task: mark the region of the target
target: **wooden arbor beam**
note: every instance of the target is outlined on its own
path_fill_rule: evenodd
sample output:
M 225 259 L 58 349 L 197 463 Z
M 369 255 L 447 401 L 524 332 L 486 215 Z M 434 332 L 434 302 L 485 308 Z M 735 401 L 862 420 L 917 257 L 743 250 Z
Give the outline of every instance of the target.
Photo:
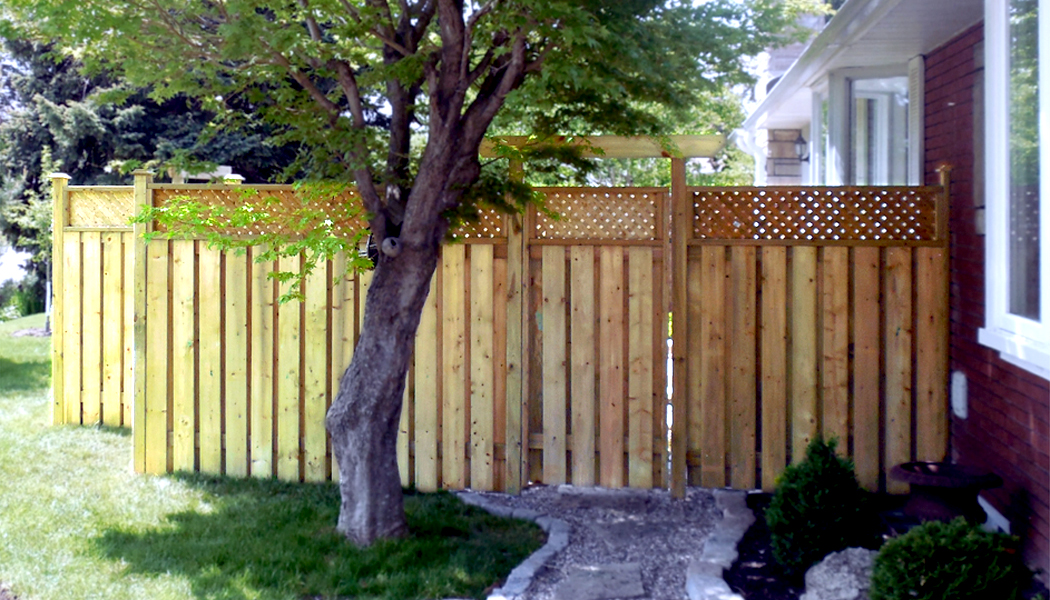
M 479 153 L 484 158 L 498 158 L 497 148 L 499 144 L 519 148 L 534 146 L 566 144 L 584 147 L 583 156 L 589 158 L 710 158 L 715 156 L 726 146 L 726 137 L 721 135 L 673 135 L 662 137 L 584 136 L 575 137 L 559 136 L 540 138 L 529 136 L 502 136 L 484 140 Z

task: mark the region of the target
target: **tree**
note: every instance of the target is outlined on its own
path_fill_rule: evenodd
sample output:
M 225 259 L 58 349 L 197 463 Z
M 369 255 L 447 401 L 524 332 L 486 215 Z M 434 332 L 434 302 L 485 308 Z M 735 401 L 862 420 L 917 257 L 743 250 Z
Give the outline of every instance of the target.
M 268 181 L 294 162 L 295 147 L 268 144 L 269 133 L 263 126 L 239 131 L 222 131 L 210 126 L 215 114 L 201 109 L 200 103 L 179 95 L 159 103 L 150 99 L 145 90 L 127 86 L 108 71 L 85 76 L 80 60 L 49 45 L 10 38 L 3 40 L 4 57 L 0 62 L 0 205 L 0 235 L 8 243 L 31 253 L 29 278 L 41 299 L 50 260 L 51 201 L 48 174 L 61 169 L 80 185 L 115 185 L 129 182 L 128 169 L 143 164 L 189 168 L 211 163 L 233 164 L 248 181 Z
M 234 102 L 257 108 L 251 117 L 280 128 L 280 139 L 307 147 L 298 164 L 313 177 L 353 180 L 367 213 L 369 229 L 385 249 L 379 258 L 367 299 L 360 339 L 325 420 L 340 471 L 341 507 L 337 529 L 359 544 L 406 533 L 396 458 L 396 438 L 410 351 L 441 245 L 452 222 L 475 206 L 483 191 L 491 196 L 512 187 L 479 160 L 479 145 L 499 114 L 528 133 L 573 133 L 660 134 L 667 125 L 654 106 L 681 112 L 702 92 L 747 81 L 746 59 L 778 41 L 804 0 L 713 0 L 695 3 L 676 0 L 398 0 L 300 0 L 281 2 L 258 0 L 12 0 L 7 10 L 22 23 L 33 23 L 34 33 L 81 49 L 88 66 L 114 68 L 137 85 L 149 85 L 158 100 L 182 93 L 201 100 L 204 107 L 235 116 Z

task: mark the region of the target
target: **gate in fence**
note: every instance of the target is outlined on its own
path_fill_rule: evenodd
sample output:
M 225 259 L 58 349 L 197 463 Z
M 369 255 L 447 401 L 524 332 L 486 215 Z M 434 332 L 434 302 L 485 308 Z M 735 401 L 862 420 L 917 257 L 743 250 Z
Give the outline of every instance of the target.
M 892 465 L 910 459 L 942 459 L 947 449 L 947 196 L 945 187 L 875 188 L 685 188 L 682 161 L 675 161 L 672 188 L 546 189 L 547 206 L 563 216 L 555 221 L 533 210 L 514 216 L 491 213 L 457 233 L 460 242 L 445 246 L 423 314 L 404 401 L 398 455 L 403 482 L 425 490 L 443 487 L 516 490 L 529 481 L 617 487 L 769 487 L 817 434 L 838 436 L 866 488 L 893 487 L 884 475 Z M 370 274 L 343 275 L 344 256 L 328 261 L 305 282 L 303 302 L 277 303 L 280 289 L 268 272 L 298 269 L 298 258 L 266 263 L 209 248 L 203 239 L 142 240 L 145 225 L 126 225 L 138 209 L 181 194 L 206 202 L 231 202 L 245 192 L 232 187 L 155 185 L 147 173 L 137 173 L 134 187 L 87 188 L 55 178 L 55 253 L 54 422 L 132 426 L 137 471 L 155 473 L 182 470 L 311 481 L 338 478 L 322 421 L 357 338 Z M 303 202 L 289 186 L 261 186 L 257 192 L 289 204 Z M 673 399 L 667 399 L 669 316 L 674 338 Z M 666 417 L 669 400 L 675 415 L 670 439 Z

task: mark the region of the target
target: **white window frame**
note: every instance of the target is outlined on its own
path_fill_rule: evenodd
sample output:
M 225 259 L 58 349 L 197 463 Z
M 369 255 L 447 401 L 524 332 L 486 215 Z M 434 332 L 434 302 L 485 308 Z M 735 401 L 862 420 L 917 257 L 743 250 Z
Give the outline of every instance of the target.
M 852 121 L 854 96 L 851 85 L 854 80 L 908 77 L 909 110 L 907 114 L 909 134 L 909 153 L 906 174 L 908 185 L 922 185 L 923 161 L 922 134 L 923 129 L 924 75 L 923 59 L 920 55 L 907 63 L 868 67 L 852 67 L 839 69 L 829 73 L 827 97 L 829 104 L 828 127 L 828 146 L 822 159 L 826 161 L 825 185 L 852 185 L 856 180 L 856 165 L 851 164 L 852 146 Z M 815 93 L 813 112 L 815 120 L 819 114 L 819 99 Z
M 1034 320 L 1010 313 L 1008 309 L 1009 195 L 1009 120 L 1009 39 L 1008 0 L 985 0 L 985 162 L 986 218 L 985 256 L 985 327 L 977 331 L 980 344 L 999 350 L 1001 359 L 1050 380 L 1050 254 L 1047 250 L 1047 242 L 1050 236 L 1050 151 L 1045 144 L 1050 138 L 1050 13 L 1050 0 L 1039 0 L 1039 88 L 1040 182 L 1040 320 Z

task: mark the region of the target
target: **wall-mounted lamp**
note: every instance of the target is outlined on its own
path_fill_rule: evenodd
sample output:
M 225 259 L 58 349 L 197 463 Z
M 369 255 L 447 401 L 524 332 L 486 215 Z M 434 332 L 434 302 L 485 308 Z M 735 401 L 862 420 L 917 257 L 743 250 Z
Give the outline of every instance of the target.
M 802 129 L 770 129 L 767 133 L 767 147 L 768 151 L 766 165 L 767 175 L 771 177 L 800 179 L 802 175 L 801 163 L 809 160 L 809 146 L 802 134 Z
M 795 152 L 800 162 L 807 162 L 809 158 L 809 145 L 802 135 L 801 130 L 799 130 L 799 133 L 794 143 Z

